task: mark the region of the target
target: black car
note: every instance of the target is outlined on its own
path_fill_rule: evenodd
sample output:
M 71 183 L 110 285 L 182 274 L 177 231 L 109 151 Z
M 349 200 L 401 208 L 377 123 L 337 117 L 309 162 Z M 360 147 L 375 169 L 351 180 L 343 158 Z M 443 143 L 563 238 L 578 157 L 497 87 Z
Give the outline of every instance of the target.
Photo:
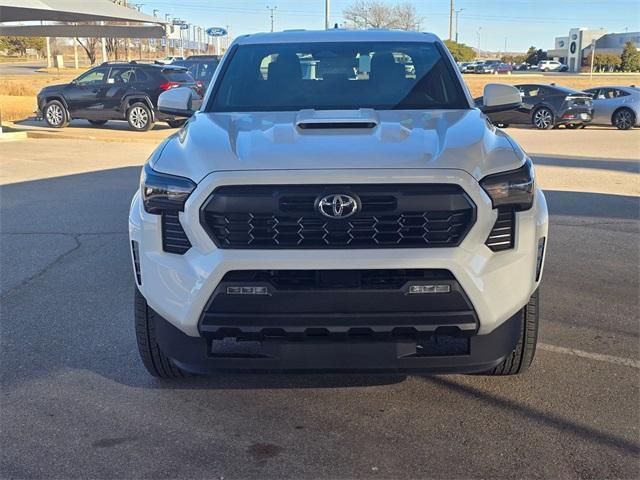
M 186 67 L 195 80 L 199 88 L 204 92 L 208 86 L 222 57 L 221 55 L 192 55 L 181 61 L 176 61 L 171 65 L 176 65 Z
M 568 128 L 576 128 L 591 121 L 593 114 L 593 105 L 591 96 L 583 92 L 551 84 L 525 84 L 516 86 L 521 93 L 522 103 L 519 107 L 509 110 L 487 114 L 495 125 L 503 128 L 513 124 L 531 124 L 539 129 L 551 129 L 563 124 Z M 482 97 L 476 99 L 476 105 L 482 105 Z
M 152 128 L 155 121 L 165 121 L 172 127 L 180 127 L 186 120 L 166 115 L 157 111 L 157 101 L 160 94 L 172 88 L 186 86 L 198 92 L 197 84 L 186 68 L 169 65 L 145 64 L 133 62 L 107 62 L 89 70 L 68 84 L 46 86 L 37 95 L 38 118 L 43 118 L 49 126 L 57 128 L 65 127 L 73 119 L 85 119 L 95 125 L 103 125 L 109 120 L 127 120 L 132 129 L 138 131 L 146 131 Z

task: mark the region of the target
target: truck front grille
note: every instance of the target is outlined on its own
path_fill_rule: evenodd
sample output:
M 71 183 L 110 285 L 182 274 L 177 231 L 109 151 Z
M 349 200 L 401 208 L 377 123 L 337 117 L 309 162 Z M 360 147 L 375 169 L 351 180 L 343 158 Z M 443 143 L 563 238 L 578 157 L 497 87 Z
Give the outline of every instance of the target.
M 389 185 L 229 186 L 218 188 L 203 205 L 201 221 L 218 247 L 235 249 L 368 248 L 454 247 L 460 244 L 475 221 L 475 205 L 458 185 L 404 185 Z M 346 219 L 331 219 L 322 215 L 316 207 L 319 198 L 331 193 L 344 193 L 358 199 L 360 206 L 358 213 Z

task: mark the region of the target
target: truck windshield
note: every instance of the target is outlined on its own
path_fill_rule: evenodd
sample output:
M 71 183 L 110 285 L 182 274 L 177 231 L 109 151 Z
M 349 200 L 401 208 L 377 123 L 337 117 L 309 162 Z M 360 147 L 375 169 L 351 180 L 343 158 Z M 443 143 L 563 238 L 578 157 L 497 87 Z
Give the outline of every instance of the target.
M 253 111 L 294 111 L 304 109 L 321 109 L 325 110 L 371 108 L 380 110 L 403 109 L 460 109 L 470 108 L 458 79 L 435 43 L 367 42 L 260 44 L 239 46 L 228 64 L 214 97 L 209 103 L 208 111 L 224 112 Z

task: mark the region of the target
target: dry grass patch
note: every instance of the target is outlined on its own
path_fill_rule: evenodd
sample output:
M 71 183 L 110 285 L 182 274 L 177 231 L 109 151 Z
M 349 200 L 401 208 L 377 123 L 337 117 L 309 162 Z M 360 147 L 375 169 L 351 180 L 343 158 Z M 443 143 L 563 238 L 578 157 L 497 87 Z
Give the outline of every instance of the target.
M 35 108 L 35 98 L 30 96 L 12 96 L 0 94 L 0 119 L 3 121 L 12 121 L 24 119 L 33 115 Z
M 11 75 L 0 77 L 0 114 L 2 120 L 20 120 L 32 116 L 36 106 L 36 95 L 46 85 L 67 83 L 78 75 L 66 75 L 34 74 L 32 75 Z
M 640 74 L 617 75 L 594 75 L 591 82 L 588 75 L 570 75 L 547 76 L 531 74 L 499 75 L 465 74 L 463 77 L 473 96 L 476 97 L 482 96 L 484 86 L 489 83 L 519 84 L 534 83 L 539 83 L 544 84 L 555 83 L 559 85 L 580 90 L 592 87 L 608 85 L 640 85 Z

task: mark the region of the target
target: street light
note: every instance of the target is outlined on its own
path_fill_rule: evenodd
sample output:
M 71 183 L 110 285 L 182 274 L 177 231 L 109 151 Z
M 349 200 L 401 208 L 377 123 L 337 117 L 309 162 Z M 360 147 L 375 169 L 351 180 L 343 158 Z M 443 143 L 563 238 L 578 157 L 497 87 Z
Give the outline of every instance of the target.
M 275 9 L 276 11 L 278 7 L 277 6 L 273 7 L 268 6 L 266 7 L 270 12 L 271 32 L 274 32 L 274 15 Z
M 458 14 L 464 10 L 464 8 L 462 8 L 460 9 L 455 10 L 455 42 L 458 43 Z
M 480 51 L 480 38 L 482 27 L 479 27 L 477 31 L 477 48 L 478 56 L 479 58 L 481 54 Z

